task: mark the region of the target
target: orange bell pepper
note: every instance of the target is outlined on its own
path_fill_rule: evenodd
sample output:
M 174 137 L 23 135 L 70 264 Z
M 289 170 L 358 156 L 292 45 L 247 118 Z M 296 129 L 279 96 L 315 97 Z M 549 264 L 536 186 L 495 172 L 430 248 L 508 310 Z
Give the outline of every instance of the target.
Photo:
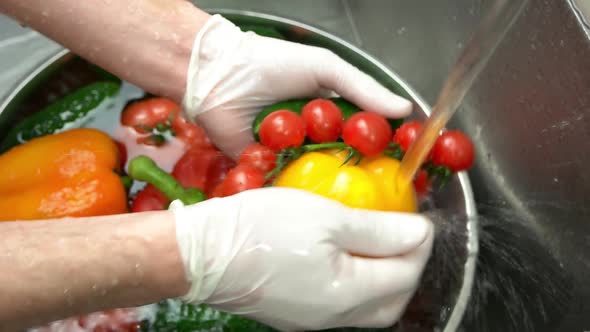
M 81 128 L 41 137 L 15 147 L 0 156 L 0 221 L 45 219 L 49 218 L 93 216 L 125 213 L 127 209 L 126 189 L 116 171 L 120 168 L 119 155 L 116 143 L 107 135 L 99 130 Z

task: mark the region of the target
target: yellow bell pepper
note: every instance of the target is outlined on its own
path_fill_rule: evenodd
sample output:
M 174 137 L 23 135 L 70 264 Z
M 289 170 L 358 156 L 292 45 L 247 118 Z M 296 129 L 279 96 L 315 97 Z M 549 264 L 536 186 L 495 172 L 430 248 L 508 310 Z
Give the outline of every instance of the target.
M 408 212 L 418 212 L 417 199 L 412 185 L 403 186 L 396 182 L 396 178 L 400 164 L 398 160 L 385 156 L 370 158 L 363 158 L 356 166 L 354 158 L 343 165 L 347 155 L 347 152 L 337 152 L 333 150 L 323 150 L 305 153 L 297 159 L 291 162 L 282 170 L 273 183 L 274 186 L 295 188 L 309 191 L 328 198 L 336 200 L 351 207 L 374 210 Z

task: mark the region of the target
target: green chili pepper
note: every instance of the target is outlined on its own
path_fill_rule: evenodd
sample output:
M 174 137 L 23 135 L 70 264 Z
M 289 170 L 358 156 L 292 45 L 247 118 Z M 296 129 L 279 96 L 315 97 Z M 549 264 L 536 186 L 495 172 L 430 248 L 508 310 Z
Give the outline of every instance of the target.
M 200 190 L 196 188 L 185 188 L 172 176 L 156 165 L 156 164 L 153 160 L 146 156 L 138 156 L 131 160 L 128 166 L 128 172 L 130 177 L 139 181 L 143 181 L 151 184 L 163 193 L 170 201 L 181 200 L 184 205 L 189 205 L 201 202 L 206 199 L 206 195 Z

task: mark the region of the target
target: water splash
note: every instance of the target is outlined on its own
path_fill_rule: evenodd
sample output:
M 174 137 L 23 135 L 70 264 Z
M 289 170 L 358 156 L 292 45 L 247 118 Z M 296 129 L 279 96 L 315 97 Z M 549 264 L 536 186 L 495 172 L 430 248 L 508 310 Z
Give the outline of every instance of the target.
M 548 327 L 556 326 L 568 310 L 567 304 L 572 296 L 573 279 L 527 223 L 510 210 L 496 207 L 491 208 L 481 207 L 478 219 L 480 244 L 476 277 L 461 331 L 498 332 L 546 331 Z M 432 256 L 424 273 L 422 283 L 408 310 L 410 316 L 404 318 L 407 325 L 423 328 L 436 326 L 438 322 L 444 322 L 455 294 L 454 289 L 459 286 L 463 270 L 466 236 L 464 217 L 449 214 L 444 211 L 435 211 L 428 213 L 436 226 L 436 235 Z M 417 331 L 411 328 L 402 331 Z

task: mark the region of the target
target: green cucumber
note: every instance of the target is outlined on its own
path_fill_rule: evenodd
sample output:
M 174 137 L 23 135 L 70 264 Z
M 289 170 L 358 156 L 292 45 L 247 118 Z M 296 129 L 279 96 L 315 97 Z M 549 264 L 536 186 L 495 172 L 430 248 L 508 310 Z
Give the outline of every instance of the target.
M 241 25 L 240 28 L 243 31 L 251 31 L 261 36 L 262 36 L 268 37 L 285 40 L 285 36 L 278 31 L 278 30 L 273 27 L 264 26 L 256 25 Z
M 265 107 L 262 110 L 254 119 L 252 128 L 253 134 L 256 140 L 259 141 L 259 131 L 262 121 L 271 113 L 278 110 L 288 110 L 296 113 L 301 114 L 303 107 L 313 99 L 310 98 L 303 98 L 299 99 L 294 99 L 276 103 Z M 344 120 L 348 119 L 353 114 L 360 111 L 360 108 L 345 99 L 341 97 L 328 98 L 335 103 L 342 111 Z M 397 129 L 403 122 L 403 119 L 388 119 L 388 121 L 393 130 Z
M 345 120 L 347 119 L 353 114 L 360 111 L 359 107 L 344 99 L 344 98 L 339 97 L 337 98 L 330 98 L 330 100 L 334 102 L 341 110 L 343 114 L 343 119 Z
M 69 124 L 82 118 L 97 107 L 108 98 L 114 96 L 119 90 L 120 84 L 116 82 L 106 81 L 102 81 L 88 85 L 77 90 L 29 117 L 25 119 L 10 130 L 0 145 L 0 151 L 4 151 L 35 138 L 55 133 L 63 129 Z

